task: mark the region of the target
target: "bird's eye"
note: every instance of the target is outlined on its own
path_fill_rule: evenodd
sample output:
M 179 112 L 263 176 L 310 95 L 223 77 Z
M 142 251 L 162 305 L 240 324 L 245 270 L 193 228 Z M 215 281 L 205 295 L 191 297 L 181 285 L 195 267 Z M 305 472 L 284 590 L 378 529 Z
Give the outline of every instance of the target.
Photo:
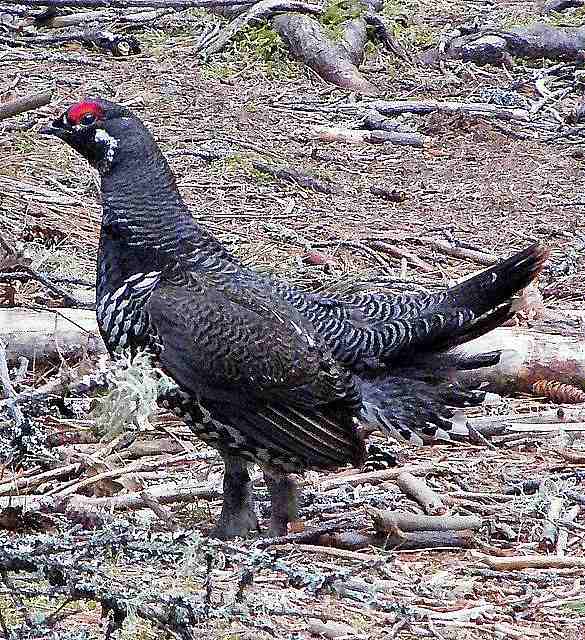
M 96 115 L 93 113 L 89 112 L 85 114 L 84 114 L 80 120 L 81 125 L 89 125 L 93 124 L 96 120 Z

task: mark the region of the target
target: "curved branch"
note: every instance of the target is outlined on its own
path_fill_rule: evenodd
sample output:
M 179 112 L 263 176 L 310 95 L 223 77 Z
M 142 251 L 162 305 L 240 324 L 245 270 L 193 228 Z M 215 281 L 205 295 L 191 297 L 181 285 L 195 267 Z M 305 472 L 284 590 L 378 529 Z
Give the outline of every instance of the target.
M 246 11 L 233 19 L 214 39 L 200 47 L 208 55 L 217 53 L 223 49 L 228 43 L 233 38 L 243 29 L 252 23 L 267 19 L 279 13 L 285 12 L 289 12 L 307 13 L 319 16 L 322 12 L 322 8 L 314 4 L 308 4 L 299 0 L 260 0 Z
M 343 46 L 332 41 L 327 35 L 323 27 L 315 20 L 306 16 L 290 14 L 277 15 L 273 20 L 273 26 L 286 43 L 292 55 L 301 60 L 318 74 L 323 79 L 337 86 L 366 95 L 379 95 L 379 90 L 361 74 L 355 65 L 349 58 L 347 49 Z

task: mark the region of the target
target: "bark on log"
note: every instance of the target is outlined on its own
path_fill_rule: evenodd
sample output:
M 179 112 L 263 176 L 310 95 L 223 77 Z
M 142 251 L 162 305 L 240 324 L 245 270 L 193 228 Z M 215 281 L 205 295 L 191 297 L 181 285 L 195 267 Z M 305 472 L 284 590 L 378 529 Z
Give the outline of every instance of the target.
M 75 309 L 56 309 L 54 313 L 47 311 L 35 311 L 9 308 L 11 309 L 0 309 L 0 338 L 6 345 L 6 354 L 8 362 L 16 362 L 21 356 L 33 360 L 50 360 L 60 356 L 67 357 L 81 354 L 85 351 L 94 354 L 106 353 L 105 347 L 99 333 L 94 311 Z
M 286 13 L 275 17 L 272 22 L 273 27 L 286 43 L 292 55 L 314 70 L 321 78 L 337 86 L 366 95 L 374 96 L 379 94 L 379 90 L 361 74 L 354 63 L 350 60 L 347 49 L 342 45 L 331 40 L 328 36 L 323 26 L 315 20 L 306 16 Z
M 500 361 L 497 365 L 469 371 L 462 371 L 457 373 L 459 380 L 469 384 L 479 384 L 487 382 L 487 389 L 496 392 L 524 391 L 532 393 L 532 385 L 539 380 L 555 381 L 585 388 L 585 333 L 581 331 L 577 336 L 558 335 L 520 328 L 505 328 L 494 329 L 487 334 L 456 348 L 454 352 L 468 356 L 499 350 L 503 351 Z
M 561 12 L 571 8 L 579 8 L 585 6 L 585 0 L 549 0 L 545 2 L 543 7 L 544 11 L 548 13 L 555 12 Z
M 502 64 L 511 56 L 519 56 L 532 59 L 546 58 L 553 60 L 563 60 L 570 61 L 583 60 L 583 52 L 585 48 L 585 27 L 558 27 L 542 23 L 535 23 L 531 25 L 514 27 L 506 30 L 490 29 L 482 30 L 476 33 L 459 36 L 450 41 L 442 52 L 437 48 L 426 51 L 421 61 L 427 64 L 433 64 L 444 59 L 457 59 L 478 64 Z
M 23 97 L 7 103 L 0 104 L 0 121 L 8 118 L 46 105 L 50 102 L 52 95 L 52 91 L 47 91 L 45 92 Z
M 418 514 L 388 510 L 381 510 L 369 507 L 368 512 L 372 518 L 375 529 L 379 532 L 391 532 L 397 528 L 404 532 L 417 531 L 446 531 L 450 530 L 454 531 L 466 529 L 475 530 L 480 530 L 482 523 L 482 519 L 476 515 L 466 516 L 450 516 L 446 515 L 436 516 L 430 516 Z

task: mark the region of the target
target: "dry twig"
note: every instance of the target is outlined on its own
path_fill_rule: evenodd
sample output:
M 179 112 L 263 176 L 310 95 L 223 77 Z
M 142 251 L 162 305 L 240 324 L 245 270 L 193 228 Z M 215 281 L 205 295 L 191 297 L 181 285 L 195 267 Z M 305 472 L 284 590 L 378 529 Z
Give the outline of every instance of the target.
M 41 93 L 30 95 L 5 103 L 0 103 L 0 121 L 28 111 L 30 111 L 46 105 L 51 101 L 52 93 L 51 91 L 46 91 Z
M 425 513 L 429 515 L 437 515 L 445 513 L 446 508 L 442 501 L 440 496 L 426 484 L 424 478 L 417 478 L 408 472 L 403 472 L 398 475 L 396 480 L 397 484 L 403 493 L 415 500 L 422 508 Z

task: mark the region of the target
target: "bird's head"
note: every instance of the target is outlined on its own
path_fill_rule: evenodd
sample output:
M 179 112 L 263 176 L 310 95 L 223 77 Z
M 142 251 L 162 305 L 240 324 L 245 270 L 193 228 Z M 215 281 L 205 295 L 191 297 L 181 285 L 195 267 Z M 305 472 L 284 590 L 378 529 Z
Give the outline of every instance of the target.
M 83 156 L 93 166 L 105 174 L 111 167 L 121 150 L 122 141 L 129 137 L 124 135 L 129 126 L 132 126 L 134 118 L 129 110 L 122 106 L 102 99 L 92 98 L 74 104 L 50 124 L 41 128 L 41 134 L 53 135 L 61 139 Z

